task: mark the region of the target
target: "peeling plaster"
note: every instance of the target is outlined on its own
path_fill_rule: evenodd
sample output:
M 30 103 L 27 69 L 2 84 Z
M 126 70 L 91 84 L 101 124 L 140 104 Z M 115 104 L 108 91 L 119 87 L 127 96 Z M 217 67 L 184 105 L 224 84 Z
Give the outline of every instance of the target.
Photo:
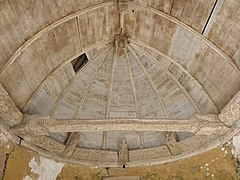
M 32 178 L 31 177 L 27 175 L 26 178 L 25 176 L 23 180 L 32 180 Z
M 52 160 L 44 158 L 45 157 L 40 157 L 40 158 L 39 162 L 35 157 L 31 159 L 29 163 L 29 167 L 30 167 L 32 172 L 38 175 L 38 180 L 51 180 L 56 179 L 58 175 L 61 171 L 64 165 L 63 163 L 58 163 Z M 26 180 L 31 180 L 33 179 L 29 176 L 27 176 L 23 179 Z
M 234 136 L 232 140 L 232 141 L 233 146 L 232 153 L 236 158 L 238 158 L 239 161 L 240 159 L 240 132 L 238 132 L 237 135 Z M 240 120 L 238 120 L 236 124 L 239 129 L 240 129 Z
M 238 135 L 233 137 L 233 144 L 234 148 L 233 148 L 232 152 L 235 157 L 239 157 L 240 155 L 240 134 Z

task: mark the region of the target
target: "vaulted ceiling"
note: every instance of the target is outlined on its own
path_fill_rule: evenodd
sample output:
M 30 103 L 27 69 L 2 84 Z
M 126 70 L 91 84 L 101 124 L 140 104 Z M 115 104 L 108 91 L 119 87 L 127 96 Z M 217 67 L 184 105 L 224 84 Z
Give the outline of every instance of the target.
M 235 122 L 224 121 L 222 117 L 229 102 L 240 91 L 240 0 L 138 0 L 134 1 L 126 0 L 108 0 L 104 1 L 94 0 L 79 1 L 75 0 L 63 0 L 45 1 L 29 0 L 25 1 L 3 0 L 0 3 L 0 82 L 11 98 L 20 113 L 26 114 L 27 124 L 29 132 L 21 135 L 19 128 L 15 128 L 15 132 L 24 139 L 25 145 L 36 150 L 43 149 L 45 154 L 52 154 L 89 164 L 94 163 L 105 166 L 115 166 L 119 164 L 139 165 L 149 163 L 159 163 L 182 158 L 201 152 L 219 144 L 219 137 L 223 138 L 225 134 L 214 131 L 221 127 L 210 125 L 207 130 L 199 130 L 206 124 L 200 124 L 206 121 L 213 123 L 222 123 L 223 127 L 231 128 Z M 47 119 L 41 126 L 47 129 L 48 133 L 42 132 L 38 129 L 33 134 L 35 126 L 28 125 L 28 120 L 35 123 L 35 119 Z M 79 71 L 74 70 L 73 62 L 85 53 L 89 61 L 81 67 Z M 119 154 L 121 150 L 127 151 L 128 160 L 124 162 L 119 161 Z M 19 123 L 3 121 L 10 127 Z M 121 35 L 122 44 L 118 44 L 116 36 Z M 225 129 L 221 132 L 229 133 L 233 129 Z M 118 48 L 122 50 L 122 54 L 118 54 Z M 91 154 L 100 154 L 105 157 L 96 156 Z M 33 114 L 35 118 L 27 118 Z M 124 150 L 124 143 L 128 145 Z M 0 115 L 2 119 L 7 116 Z M 159 158 L 156 154 L 162 154 Z

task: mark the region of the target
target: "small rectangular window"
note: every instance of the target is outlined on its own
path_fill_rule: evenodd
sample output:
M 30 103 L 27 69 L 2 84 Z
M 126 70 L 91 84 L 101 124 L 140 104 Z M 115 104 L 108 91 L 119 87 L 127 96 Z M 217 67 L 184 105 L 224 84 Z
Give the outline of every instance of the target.
M 83 66 L 84 67 L 85 64 L 89 61 L 86 54 L 85 53 L 81 55 L 75 59 L 71 62 L 74 70 L 77 74 Z

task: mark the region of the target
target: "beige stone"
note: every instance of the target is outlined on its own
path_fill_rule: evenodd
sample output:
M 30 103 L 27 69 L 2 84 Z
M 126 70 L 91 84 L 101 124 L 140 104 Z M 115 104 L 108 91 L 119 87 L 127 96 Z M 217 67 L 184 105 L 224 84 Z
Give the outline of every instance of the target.
M 15 143 L 20 142 L 29 148 L 56 160 L 94 166 L 108 167 L 152 165 L 183 159 L 204 152 L 227 142 L 240 130 L 236 123 L 239 119 L 240 64 L 239 51 L 240 42 L 239 27 L 239 1 L 229 0 L 208 1 L 200 0 L 164 0 L 132 1 L 128 0 L 114 1 L 107 0 L 97 1 L 93 0 L 75 1 L 28 1 L 24 3 L 11 0 L 0 1 L 0 112 L 0 125 L 4 134 Z M 77 71 L 73 65 L 84 52 L 88 59 L 86 64 L 81 64 Z

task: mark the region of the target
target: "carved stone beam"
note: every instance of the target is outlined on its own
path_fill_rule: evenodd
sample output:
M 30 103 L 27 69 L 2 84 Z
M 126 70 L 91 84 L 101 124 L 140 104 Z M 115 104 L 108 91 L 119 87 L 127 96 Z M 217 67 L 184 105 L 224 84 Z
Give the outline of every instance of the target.
M 17 134 L 22 137 L 23 134 L 25 136 L 29 134 L 36 135 L 47 135 L 47 136 L 54 132 L 55 131 L 51 131 L 51 127 L 54 125 L 51 123 L 57 122 L 56 120 L 49 117 L 45 117 L 36 115 L 30 115 L 24 114 L 23 119 L 21 123 L 12 127 L 11 130 L 12 130 Z
M 37 136 L 31 135 L 27 135 L 25 136 L 24 137 L 24 141 L 30 142 L 36 146 L 41 148 L 47 151 L 53 152 L 54 153 L 58 155 L 61 155 L 64 151 L 65 147 L 66 146 L 46 136 Z
M 103 119 L 95 120 L 97 119 L 75 120 L 57 120 L 47 117 L 36 116 L 30 115 L 25 115 L 23 121 L 18 125 L 11 128 L 13 130 L 20 136 L 25 134 L 44 135 L 49 135 L 49 133 L 62 132 L 83 132 L 106 131 L 117 131 L 121 130 L 138 131 L 157 131 L 180 132 L 187 132 L 198 133 L 198 135 L 210 135 L 218 133 L 222 129 L 231 129 L 226 127 L 223 123 L 214 120 L 208 121 L 208 119 L 201 116 L 197 116 L 193 118 L 188 120 L 170 119 Z
M 166 137 L 166 144 L 171 154 L 174 156 L 178 155 L 182 153 L 182 151 L 180 147 L 177 142 L 177 138 L 175 133 L 173 132 L 167 132 Z
M 228 127 L 219 120 L 217 115 L 214 115 L 210 114 L 208 115 L 196 115 L 195 118 L 196 120 L 202 122 L 200 121 L 205 121 L 209 122 L 205 124 L 204 125 L 194 132 L 196 135 L 222 135 L 226 133 L 226 132 L 230 130 L 230 128 Z
M 9 126 L 12 126 L 20 123 L 23 117 L 23 115 L 16 106 L 7 92 L 2 85 L 1 83 L 0 85 L 0 120 L 5 124 Z
M 124 139 L 120 142 L 119 146 L 118 155 L 118 163 L 123 164 L 121 165 L 125 165 L 128 161 L 129 163 L 129 154 L 128 145 L 125 139 Z
M 62 155 L 64 157 L 70 158 L 73 154 L 74 153 L 78 143 L 80 139 L 80 133 L 78 132 L 73 132 L 75 133 L 71 133 L 69 136 L 65 146 L 65 149 Z
M 225 124 L 230 127 L 238 121 L 240 120 L 240 90 L 230 101 L 223 109 L 219 115 L 218 117 L 220 120 L 221 121 Z

